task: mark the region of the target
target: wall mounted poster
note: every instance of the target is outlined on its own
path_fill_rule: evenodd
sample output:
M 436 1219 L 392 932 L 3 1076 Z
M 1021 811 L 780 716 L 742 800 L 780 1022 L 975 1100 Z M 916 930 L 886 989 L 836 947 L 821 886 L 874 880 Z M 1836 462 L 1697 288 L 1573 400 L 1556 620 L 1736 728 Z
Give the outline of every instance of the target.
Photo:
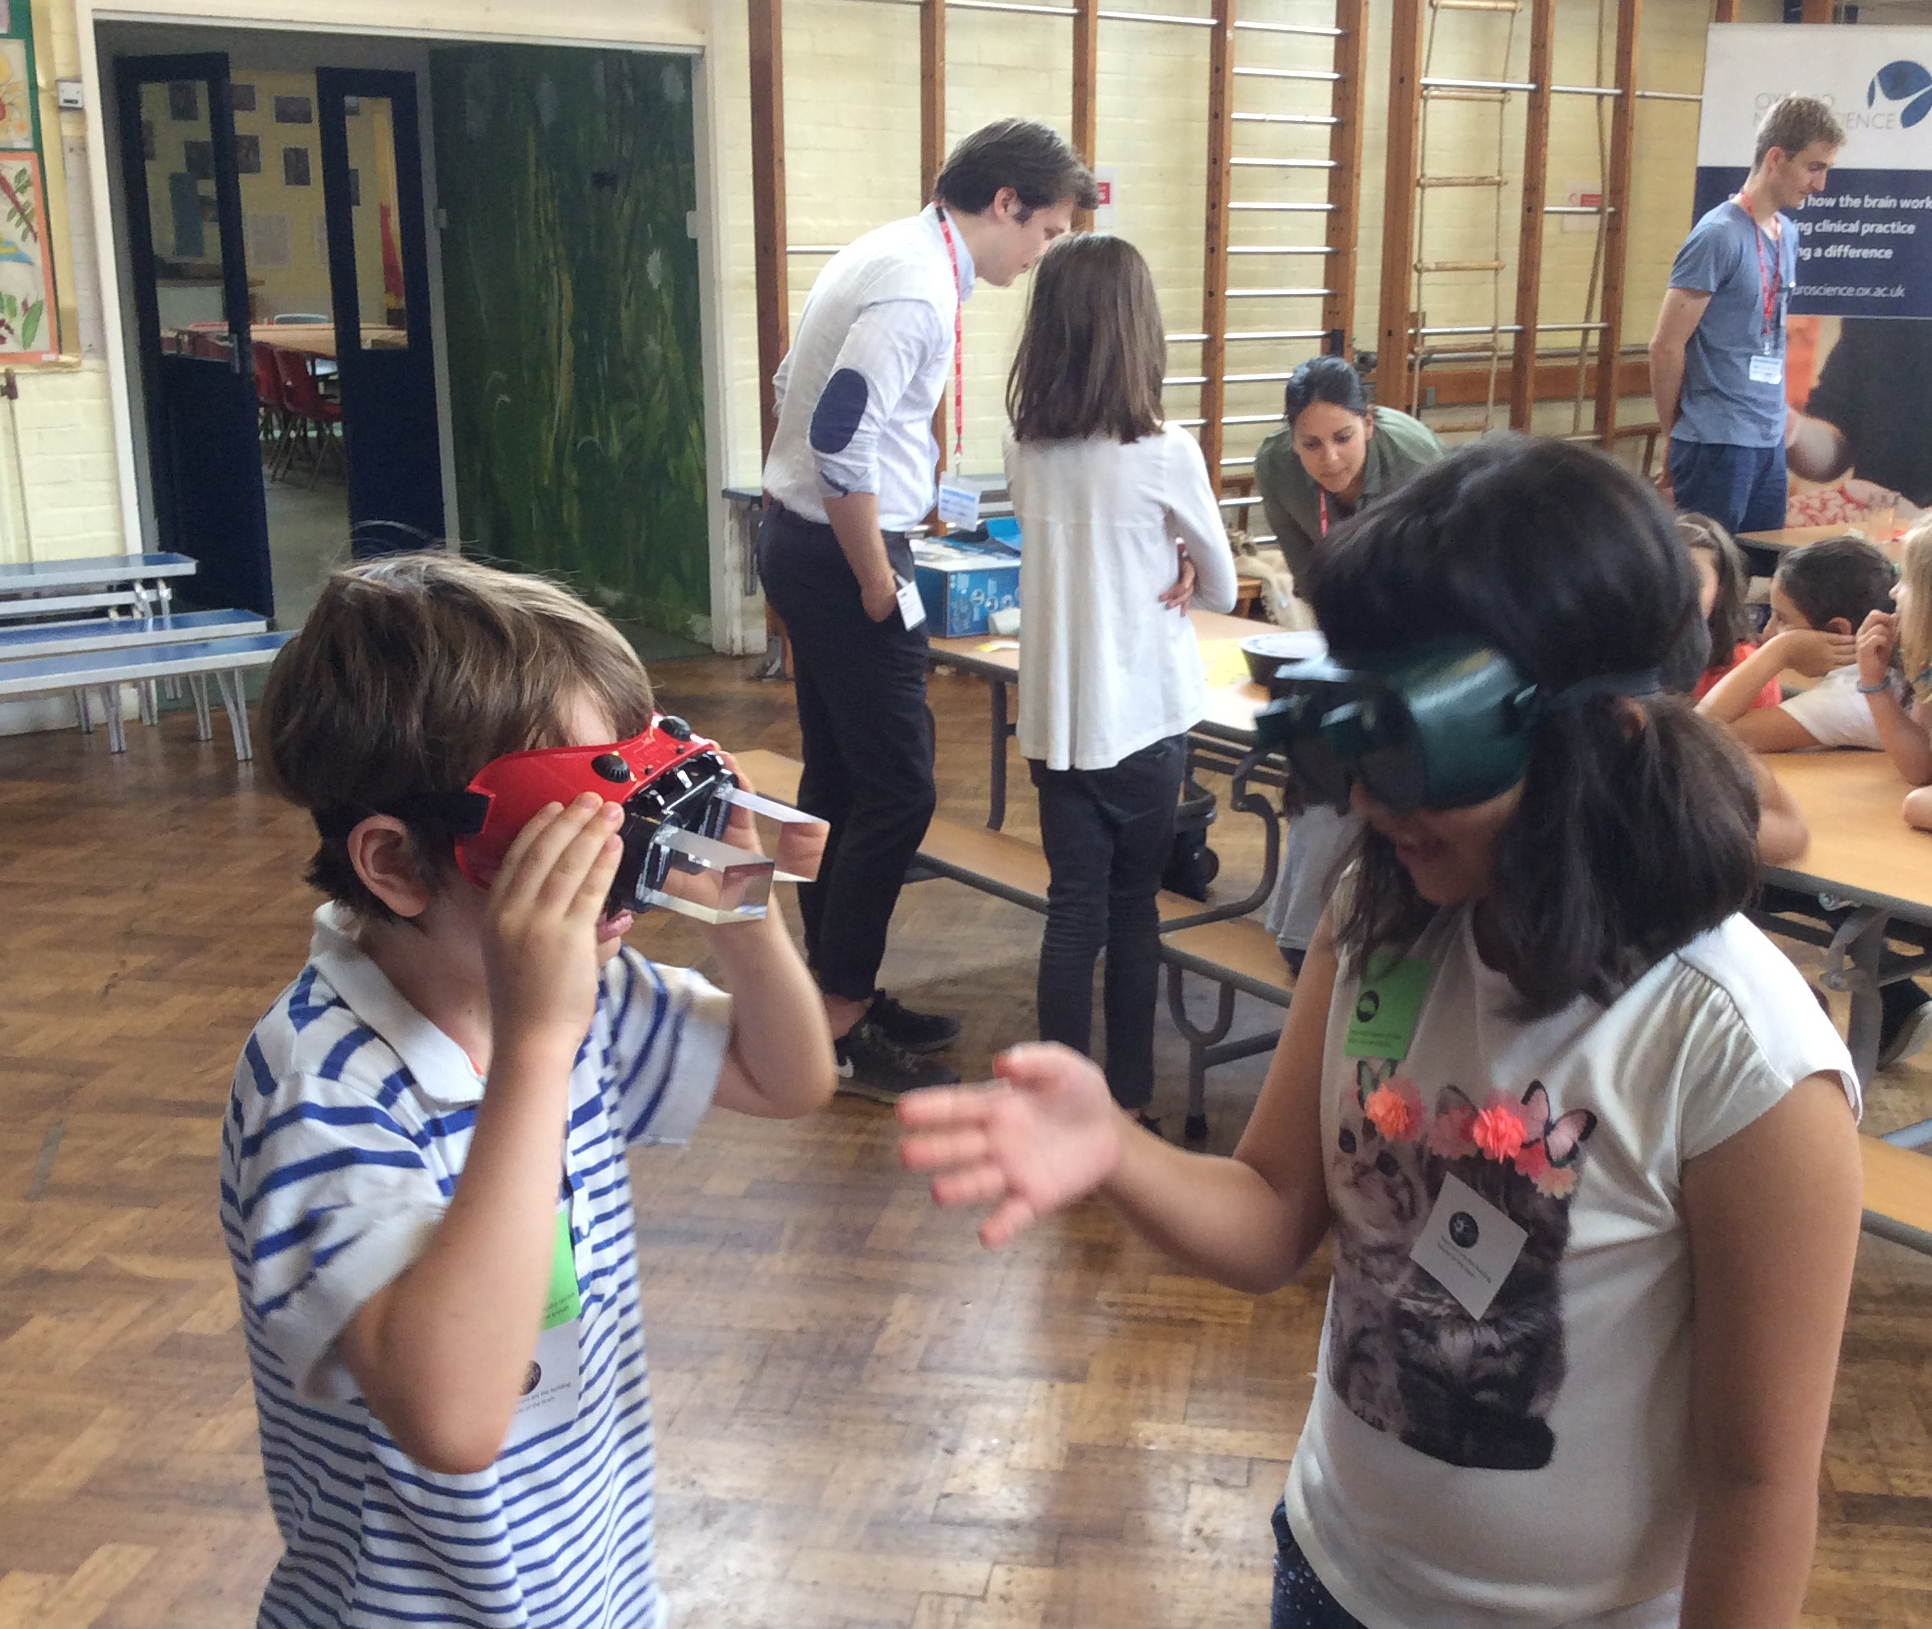
M 33 80 L 28 65 L 27 43 L 23 40 L 0 38 L 0 148 L 13 150 L 34 148 Z
M 1752 163 L 1755 131 L 1764 111 L 1780 96 L 1795 89 L 1831 102 L 1848 133 L 1827 187 L 1795 214 L 1800 236 L 1798 285 L 1790 303 L 1792 314 L 1932 318 L 1932 68 L 1932 28 L 1724 24 L 1709 29 L 1698 150 L 1695 213 L 1699 216 L 1739 189 Z
M 40 159 L 30 152 L 0 156 L 0 364 L 50 362 L 59 356 L 54 321 L 54 290 L 52 268 L 45 239 L 45 200 Z

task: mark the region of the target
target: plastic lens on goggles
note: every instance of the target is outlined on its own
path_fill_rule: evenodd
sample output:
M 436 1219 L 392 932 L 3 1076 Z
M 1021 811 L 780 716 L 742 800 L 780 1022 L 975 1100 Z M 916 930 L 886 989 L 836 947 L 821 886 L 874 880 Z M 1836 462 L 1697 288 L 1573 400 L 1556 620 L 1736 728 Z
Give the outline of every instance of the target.
M 1539 706 L 1537 687 L 1525 681 L 1505 656 L 1486 646 L 1460 644 L 1343 660 L 1334 657 L 1283 665 L 1269 685 L 1275 699 L 1257 716 L 1257 738 L 1262 748 L 1285 755 L 1305 797 L 1312 802 L 1346 803 L 1352 783 L 1359 781 L 1369 796 L 1393 810 L 1462 807 L 1496 797 L 1520 780 L 1526 770 Z

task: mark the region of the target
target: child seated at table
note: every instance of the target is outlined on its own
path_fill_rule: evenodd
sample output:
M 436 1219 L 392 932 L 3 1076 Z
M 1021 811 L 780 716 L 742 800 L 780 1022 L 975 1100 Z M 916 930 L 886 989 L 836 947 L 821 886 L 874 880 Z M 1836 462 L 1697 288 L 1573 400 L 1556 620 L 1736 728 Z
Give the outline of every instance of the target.
M 1682 513 L 1676 517 L 1677 531 L 1689 549 L 1698 575 L 1700 606 L 1709 628 L 1709 663 L 1691 690 L 1692 700 L 1701 700 L 1722 678 L 1757 650 L 1756 630 L 1744 597 L 1748 571 L 1741 551 L 1729 532 L 1717 521 L 1701 514 Z M 1748 702 L 1751 709 L 1779 706 L 1783 693 L 1773 677 Z
M 1891 591 L 1895 610 L 1872 609 L 1857 634 L 1857 687 L 1864 697 L 1882 746 L 1899 772 L 1913 787 L 1904 800 L 1903 819 L 1918 829 L 1932 829 L 1932 519 L 1918 523 L 1901 542 L 1899 576 Z
M 1889 605 L 1894 572 L 1884 553 L 1860 536 L 1826 539 L 1791 551 L 1781 564 L 1770 586 L 1771 615 L 1765 641 L 1710 688 L 1697 707 L 1701 713 L 1730 726 L 1740 741 L 1757 752 L 1780 752 L 1826 747 L 1879 748 L 1881 744 L 1870 710 L 1857 688 L 1856 635 L 1869 613 Z M 1760 690 L 1787 669 L 1819 679 L 1818 683 L 1772 707 L 1753 707 Z

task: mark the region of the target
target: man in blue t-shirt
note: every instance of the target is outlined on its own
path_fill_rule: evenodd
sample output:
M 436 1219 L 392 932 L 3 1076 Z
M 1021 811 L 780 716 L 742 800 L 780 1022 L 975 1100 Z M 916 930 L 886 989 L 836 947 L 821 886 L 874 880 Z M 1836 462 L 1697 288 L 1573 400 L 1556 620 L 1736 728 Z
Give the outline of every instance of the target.
M 1797 229 L 1788 215 L 1824 187 L 1846 132 L 1825 101 L 1789 94 L 1772 105 L 1758 128 L 1753 169 L 1739 192 L 1702 216 L 1678 252 L 1649 352 L 1654 397 L 1669 450 L 1661 486 L 1681 510 L 1707 514 L 1734 532 L 1782 528 L 1786 509 L 1785 317 L 1798 262 Z

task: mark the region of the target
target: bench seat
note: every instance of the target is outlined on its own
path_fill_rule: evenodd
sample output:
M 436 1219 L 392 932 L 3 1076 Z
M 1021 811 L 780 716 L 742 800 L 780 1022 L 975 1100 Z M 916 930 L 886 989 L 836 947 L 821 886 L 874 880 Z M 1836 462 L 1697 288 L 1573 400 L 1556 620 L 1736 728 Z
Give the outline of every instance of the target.
M 91 650 L 132 649 L 266 633 L 267 621 L 255 613 L 238 610 L 210 610 L 176 614 L 169 617 L 93 618 L 0 628 L 0 661 L 67 655 Z
M 0 700 L 54 692 L 101 690 L 112 751 L 125 751 L 118 694 L 120 684 L 172 678 L 187 678 L 195 700 L 198 739 L 208 740 L 211 730 L 204 680 L 209 674 L 217 678 L 239 761 L 253 757 L 240 674 L 267 665 L 293 634 L 276 632 L 134 649 L 89 650 L 58 656 L 0 661 Z M 91 730 L 91 722 L 83 706 L 82 727 Z

